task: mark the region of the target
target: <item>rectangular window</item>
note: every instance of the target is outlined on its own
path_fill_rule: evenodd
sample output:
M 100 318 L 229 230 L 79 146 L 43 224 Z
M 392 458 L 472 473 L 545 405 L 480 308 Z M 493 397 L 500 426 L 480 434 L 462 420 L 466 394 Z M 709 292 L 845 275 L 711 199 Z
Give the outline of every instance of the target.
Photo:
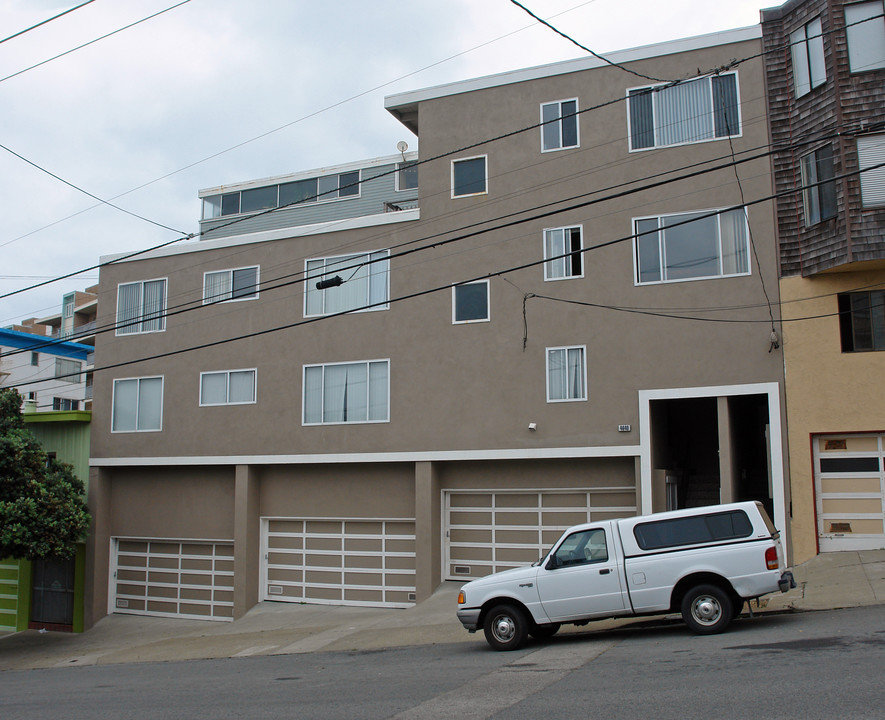
M 879 290 L 858 292 L 843 293 L 838 296 L 838 304 L 842 352 L 885 351 L 885 291 Z
M 630 150 L 634 150 L 708 141 L 740 134 L 740 120 L 736 73 L 730 73 L 709 77 L 704 77 L 671 86 L 652 86 L 628 90 Z
M 30 365 L 33 366 L 39 366 L 39 353 L 37 352 L 32 351 L 30 357 Z
M 800 158 L 800 168 L 803 187 L 803 204 L 805 216 L 805 225 L 810 226 L 836 216 L 837 212 L 836 184 L 834 179 L 835 173 L 832 145 L 828 144 Z
M 637 284 L 679 281 L 749 274 L 749 233 L 744 210 L 733 210 L 712 215 L 708 212 L 687 213 L 634 220 L 635 243 L 634 254 Z
M 112 414 L 112 432 L 127 432 L 158 431 L 162 429 L 163 376 L 157 377 L 136 378 L 115 380 L 113 387 Z
M 200 374 L 200 406 L 247 404 L 254 404 L 256 400 L 256 387 L 257 371 L 254 369 L 213 372 L 205 372 Z
M 489 282 L 486 280 L 454 286 L 452 299 L 453 305 L 453 324 L 488 321 L 490 317 L 489 310 Z
M 306 202 L 317 202 L 317 197 L 318 187 L 316 178 L 307 179 L 279 185 L 279 203 L 280 207 L 286 207 L 296 204 Z
M 417 161 L 408 161 L 397 164 L 396 181 L 396 191 L 412 190 L 418 188 L 418 175 L 419 169 Z
M 462 159 L 452 161 L 452 197 L 460 197 L 483 194 L 487 192 L 487 156 L 480 156 Z
M 76 360 L 61 358 L 56 358 L 55 365 L 55 377 L 63 382 L 76 384 L 82 381 L 81 375 L 82 367 L 82 363 Z
M 384 310 L 388 308 L 388 288 L 389 250 L 327 258 L 310 259 L 306 261 L 305 285 L 305 316 L 327 315 L 354 310 Z M 327 287 L 317 288 L 317 284 L 324 281 L 331 284 Z
M 792 33 L 790 37 L 794 91 L 797 98 L 809 93 L 812 89 L 824 84 L 826 80 L 826 73 L 821 18 L 816 18 Z
M 640 548 L 650 550 L 696 544 L 727 541 L 749 537 L 753 532 L 752 524 L 744 511 L 739 510 L 700 516 L 696 516 L 649 522 L 636 525 L 634 529 L 634 535 Z
M 155 280 L 122 284 L 118 286 L 117 318 L 116 335 L 165 331 L 166 283 L 165 279 Z
M 79 400 L 66 398 L 61 398 L 55 397 L 53 400 L 53 410 L 58 411 L 75 411 L 79 410 Z
M 586 384 L 585 346 L 573 347 L 548 348 L 546 360 L 547 376 L 547 402 L 581 401 L 587 399 Z
M 544 229 L 544 256 L 547 261 L 544 265 L 545 280 L 554 280 L 583 277 L 582 226 Z
M 305 366 L 303 380 L 303 425 L 389 422 L 389 360 Z
M 577 99 L 569 99 L 541 105 L 541 120 L 542 152 L 579 146 L 579 131 L 577 109 Z
M 883 0 L 844 5 L 850 72 L 856 73 L 885 68 L 885 17 L 883 17 Z
M 864 207 L 878 207 L 885 206 L 885 135 L 858 136 L 857 141 L 858 164 L 861 171 L 860 176 L 862 203 Z
M 236 300 L 254 299 L 258 297 L 258 276 L 259 270 L 257 266 L 228 270 L 216 271 L 204 273 L 203 304 Z

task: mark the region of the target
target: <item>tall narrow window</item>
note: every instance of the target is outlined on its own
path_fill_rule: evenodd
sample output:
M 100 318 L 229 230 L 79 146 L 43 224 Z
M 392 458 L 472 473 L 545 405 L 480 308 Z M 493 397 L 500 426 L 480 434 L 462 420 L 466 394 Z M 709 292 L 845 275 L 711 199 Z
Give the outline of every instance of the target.
M 118 286 L 117 316 L 116 335 L 165 331 L 166 279 L 155 280 L 122 284 Z
M 577 99 L 572 99 L 548 103 L 541 105 L 541 117 L 542 151 L 558 150 L 563 148 L 578 147 L 579 143 L 579 137 L 577 107 Z
M 885 291 L 881 290 L 844 293 L 838 296 L 838 304 L 842 352 L 881 351 L 885 350 Z
M 860 177 L 863 207 L 878 207 L 885 206 L 885 164 L 885 134 L 862 136 L 857 138 L 857 144 L 858 164 L 861 170 Z
M 630 149 L 634 150 L 708 141 L 740 134 L 740 118 L 736 74 L 729 73 L 710 77 L 704 77 L 670 86 L 653 86 L 631 89 L 628 93 L 628 112 L 630 131 Z
M 687 213 L 634 220 L 635 236 L 634 252 L 637 284 L 679 281 L 749 274 L 749 233 L 745 214 L 741 209 L 715 214 L 707 212 Z
M 548 402 L 555 402 L 587 400 L 586 381 L 585 346 L 572 347 L 547 348 L 547 396 Z
M 311 259 L 306 261 L 305 300 L 305 316 L 327 315 L 354 310 L 384 310 L 388 308 L 388 287 L 389 251 L 384 251 L 326 258 Z M 317 284 L 331 280 L 336 284 L 317 288 Z
M 303 421 L 304 425 L 385 422 L 389 421 L 389 360 L 305 366 L 303 381 Z
M 218 302 L 237 300 L 253 299 L 258 297 L 258 277 L 259 267 L 251 267 L 209 272 L 204 274 L 204 281 L 203 304 Z
M 826 80 L 826 73 L 821 19 L 817 18 L 790 34 L 790 39 L 794 90 L 797 98 L 809 93 L 812 89 L 824 84 Z
M 452 161 L 452 197 L 460 197 L 487 193 L 487 159 L 485 155 L 480 157 L 469 158 Z
M 883 17 L 883 0 L 877 0 L 873 2 L 849 4 L 844 6 L 850 71 L 856 73 L 885 68 L 885 17 Z
M 548 229 L 544 230 L 544 255 L 547 260 L 544 266 L 545 270 L 545 280 L 553 280 L 582 277 L 583 273 L 582 230 L 581 226 Z
M 803 203 L 805 215 L 805 225 L 810 226 L 837 215 L 836 185 L 834 178 L 835 173 L 832 146 L 828 144 L 802 157 L 800 161 L 801 176 L 803 187 Z
M 115 380 L 113 387 L 112 412 L 112 432 L 121 432 L 158 431 L 162 429 L 162 411 L 163 377 L 147 377 Z

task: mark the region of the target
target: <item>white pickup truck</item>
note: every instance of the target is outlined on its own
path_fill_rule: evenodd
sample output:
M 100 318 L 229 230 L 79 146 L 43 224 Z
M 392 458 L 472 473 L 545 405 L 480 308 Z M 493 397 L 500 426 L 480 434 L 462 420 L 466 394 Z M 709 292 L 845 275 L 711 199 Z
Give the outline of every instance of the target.
M 568 529 L 543 558 L 530 566 L 503 571 L 466 583 L 459 592 L 457 617 L 470 633 L 482 628 L 489 645 L 498 650 L 514 650 L 522 646 L 529 635 L 538 638 L 550 637 L 565 623 L 582 625 L 593 619 L 681 612 L 687 627 L 699 634 L 721 633 L 747 600 L 795 586 L 791 572 L 786 569 L 779 535 L 761 504 L 744 502 L 583 524 Z

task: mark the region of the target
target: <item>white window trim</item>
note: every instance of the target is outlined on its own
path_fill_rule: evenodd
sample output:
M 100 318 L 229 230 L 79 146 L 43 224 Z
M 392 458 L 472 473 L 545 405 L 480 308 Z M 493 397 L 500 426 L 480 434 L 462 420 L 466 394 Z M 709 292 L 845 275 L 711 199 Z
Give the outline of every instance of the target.
M 489 180 L 489 171 L 488 154 L 453 159 L 450 166 L 451 180 L 451 198 L 456 199 L 479 196 L 488 194 Z M 484 159 L 485 181 L 485 188 L 482 192 L 461 194 L 455 194 L 455 164 L 480 158 Z
M 153 376 L 130 377 L 124 378 L 114 378 L 112 382 L 112 403 L 110 416 L 111 430 L 111 434 L 139 433 L 156 432 L 162 432 L 163 426 L 164 410 L 165 380 L 163 375 L 157 375 Z M 139 380 L 160 379 L 161 383 L 160 394 L 160 427 L 141 430 L 137 428 L 132 430 L 116 430 L 113 428 L 114 410 L 116 399 L 116 394 L 117 382 L 132 380 Z
M 541 134 L 541 149 L 542 153 L 559 151 L 580 148 L 580 110 L 578 97 L 573 97 L 541 103 L 539 109 L 541 125 L 539 129 Z M 549 148 L 544 148 L 544 130 L 546 126 L 544 123 L 543 110 L 546 105 L 559 105 L 559 120 L 558 118 L 560 143 L 559 147 Z M 562 145 L 562 104 L 568 102 L 574 102 L 576 106 L 575 112 L 576 132 L 576 144 L 566 146 Z M 557 123 L 548 123 L 552 125 Z
M 583 227 L 583 223 L 563 226 L 544 228 L 542 235 L 542 249 L 544 256 L 544 281 L 547 282 L 565 281 L 575 279 L 581 279 L 586 275 L 584 274 L 586 256 L 583 243 L 584 238 Z M 569 252 L 564 256 L 556 256 L 553 258 L 547 258 L 547 244 L 546 239 L 548 231 L 565 230 L 570 230 L 576 228 L 580 231 L 581 245 L 581 273 L 574 275 L 566 275 L 562 277 L 548 277 L 548 261 L 561 259 L 569 256 L 573 253 Z
M 168 276 L 135 281 L 118 283 L 114 317 L 115 323 L 115 336 L 122 337 L 138 335 L 158 333 L 166 331 L 166 317 L 169 285 Z M 143 287 L 145 283 L 160 281 L 164 282 L 163 306 L 161 310 L 162 328 L 157 330 L 147 330 L 139 329 L 121 333 L 118 320 L 119 314 L 119 298 L 120 288 L 123 286 L 138 284 L 142 286 L 142 301 L 143 299 Z M 139 324 L 143 326 L 144 320 L 143 305 L 141 314 Z M 126 326 L 130 328 L 135 326 L 134 323 Z
M 308 262 L 323 260 L 328 266 L 328 261 L 355 255 L 365 255 L 368 262 L 373 254 L 386 253 L 387 271 L 385 281 L 385 295 L 387 299 L 385 303 L 367 307 L 358 308 L 342 312 L 351 313 L 358 313 L 388 310 L 390 305 L 390 253 L 389 248 L 356 253 L 348 253 L 343 255 L 306 258 L 304 274 L 305 280 L 304 286 L 303 311 L 303 317 L 322 317 L 338 313 L 326 313 L 325 308 L 325 294 L 323 298 L 323 312 L 308 314 L 308 301 L 309 281 L 315 284 L 311 287 L 315 288 L 316 276 L 309 277 Z M 343 272 L 349 272 L 356 268 L 351 268 Z M 370 298 L 365 300 L 369 302 Z M 369 293 L 371 294 L 371 287 Z
M 723 211 L 728 211 L 728 208 L 686 211 L 675 213 L 663 213 L 658 215 L 640 216 L 632 218 L 633 246 L 633 274 L 635 287 L 712 280 L 719 280 L 737 277 L 745 277 L 753 274 L 753 270 L 749 231 L 749 222 L 746 211 L 744 211 L 744 218 L 747 231 L 747 268 L 746 272 L 667 280 L 639 281 L 639 263 L 636 228 L 636 221 L 694 214 L 707 214 L 716 213 L 720 216 Z M 720 228 L 718 239 L 720 270 L 722 265 L 722 254 L 721 250 L 722 236 Z M 659 222 L 658 233 L 660 234 L 661 227 Z M 717 223 L 721 222 L 721 217 L 717 218 Z M 663 253 L 659 256 L 663 259 Z
M 490 304 L 490 284 L 488 280 L 480 280 L 475 282 L 463 283 L 452 287 L 452 324 L 469 324 L 490 322 L 491 309 Z M 456 320 L 456 297 L 457 287 L 461 287 L 471 285 L 479 285 L 483 283 L 486 287 L 486 295 L 487 315 L 485 318 L 481 318 L 466 320 Z
M 249 405 L 257 403 L 257 368 L 238 368 L 238 369 L 211 371 L 205 371 L 200 373 L 199 396 L 199 407 L 219 407 L 241 405 Z M 204 403 L 202 397 L 202 380 L 204 375 L 216 375 L 223 374 L 226 376 L 227 388 L 227 396 L 230 397 L 230 374 L 239 372 L 253 372 L 253 399 L 249 401 L 235 402 L 229 401 L 222 403 Z
M 583 402 L 587 401 L 589 396 L 588 385 L 588 361 L 586 345 L 570 345 L 568 346 L 554 346 L 545 348 L 545 375 L 546 395 L 547 403 L 566 403 Z M 567 358 L 567 350 L 581 349 L 583 361 L 582 366 L 583 375 L 582 384 L 583 396 L 579 398 L 567 398 L 555 399 L 551 398 L 549 358 L 550 359 L 550 351 L 565 350 Z
M 232 268 L 225 268 L 204 272 L 203 277 L 203 305 L 211 305 L 225 303 L 255 300 L 259 299 L 260 289 L 260 265 Z M 206 279 L 208 275 L 225 272 L 230 274 L 231 290 L 231 297 L 224 300 L 211 300 L 206 297 Z M 253 268 L 256 270 L 256 277 L 254 295 L 250 297 L 244 297 L 236 298 L 232 297 L 233 293 L 233 272 L 240 270 L 247 270 Z
M 715 137 L 715 113 L 713 118 L 714 126 L 714 136 L 706 139 L 663 145 L 657 145 L 641 148 L 632 148 L 632 131 L 629 107 L 630 91 L 659 86 L 661 84 L 636 86 L 626 89 L 627 107 L 627 128 L 628 152 L 643 152 L 720 141 L 727 141 L 731 139 L 743 137 L 743 121 L 740 78 L 738 70 L 722 74 L 735 76 L 735 94 L 738 111 L 738 130 L 736 134 L 719 137 Z M 712 94 L 712 81 L 711 83 L 711 96 Z
M 302 390 L 301 394 L 302 400 L 301 418 L 302 426 L 307 427 L 339 426 L 368 425 L 390 423 L 390 393 L 391 389 L 390 358 L 376 358 L 376 359 L 321 363 L 305 364 L 302 369 Z M 368 366 L 373 363 L 386 363 L 388 370 L 387 397 L 386 401 L 387 413 L 387 419 L 378 420 L 327 422 L 305 422 L 306 400 L 306 373 L 309 368 L 319 367 L 323 368 L 349 365 L 366 364 L 368 374 Z
M 858 166 L 861 170 L 859 176 L 860 180 L 862 204 L 864 208 L 875 208 L 885 206 L 885 167 L 880 167 L 873 170 L 864 169 L 864 166 L 870 167 L 885 162 L 885 134 L 877 134 L 856 137 L 856 149 L 858 156 Z

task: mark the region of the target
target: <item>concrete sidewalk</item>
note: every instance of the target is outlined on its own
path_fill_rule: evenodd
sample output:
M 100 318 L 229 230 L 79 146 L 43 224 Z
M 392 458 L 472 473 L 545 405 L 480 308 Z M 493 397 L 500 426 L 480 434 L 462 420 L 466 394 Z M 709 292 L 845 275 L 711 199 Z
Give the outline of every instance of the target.
M 81 634 L 30 631 L 0 636 L 0 671 L 120 663 L 168 661 L 330 651 L 364 650 L 415 645 L 470 642 L 485 644 L 481 634 L 467 634 L 455 617 L 457 593 L 461 583 L 445 582 L 429 600 L 405 610 L 365 608 L 262 602 L 237 621 L 229 623 L 113 614 L 99 621 L 91 630 Z M 788 593 L 768 596 L 760 601 L 760 612 L 806 611 L 885 604 L 885 550 L 825 554 L 793 569 L 798 587 Z M 582 632 L 619 627 L 635 619 L 598 621 L 575 631 Z

